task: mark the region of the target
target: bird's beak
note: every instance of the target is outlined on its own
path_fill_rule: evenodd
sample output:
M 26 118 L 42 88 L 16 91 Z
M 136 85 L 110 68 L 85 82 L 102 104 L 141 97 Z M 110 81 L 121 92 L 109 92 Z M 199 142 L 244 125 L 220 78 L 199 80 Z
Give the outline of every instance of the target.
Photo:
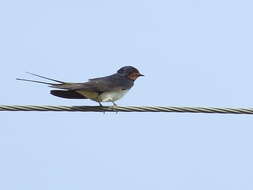
M 139 76 L 145 76 L 143 74 L 139 73 Z

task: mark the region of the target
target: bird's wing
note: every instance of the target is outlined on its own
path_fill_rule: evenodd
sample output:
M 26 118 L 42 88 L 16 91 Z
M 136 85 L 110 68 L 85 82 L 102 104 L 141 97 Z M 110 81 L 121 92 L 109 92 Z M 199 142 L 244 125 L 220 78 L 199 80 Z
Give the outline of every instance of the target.
M 102 92 L 114 90 L 119 89 L 119 86 L 115 86 L 113 83 L 106 81 L 102 81 L 102 80 L 100 81 L 93 81 L 82 83 L 75 83 L 61 84 L 51 85 L 51 87 L 61 89 L 69 90 L 80 91 L 80 90 L 85 91 L 98 92 Z
M 88 82 L 82 83 L 69 83 L 52 85 L 51 87 L 56 88 L 68 90 L 86 91 L 97 92 L 101 93 L 102 92 L 118 90 L 127 89 L 131 88 L 133 86 L 132 82 L 126 80 L 118 77 L 116 76 L 109 76 L 107 77 L 98 78 L 94 79 L 90 79 Z
M 114 74 L 112 75 L 106 76 L 104 77 L 92 78 L 88 80 L 89 82 L 100 81 L 106 80 L 110 79 L 108 80 L 114 79 L 120 77 L 116 74 Z

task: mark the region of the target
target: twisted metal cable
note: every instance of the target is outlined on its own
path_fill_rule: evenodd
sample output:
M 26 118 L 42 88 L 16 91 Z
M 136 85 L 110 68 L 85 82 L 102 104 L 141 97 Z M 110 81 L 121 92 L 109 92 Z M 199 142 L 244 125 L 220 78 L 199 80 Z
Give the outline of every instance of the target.
M 227 108 L 205 107 L 174 107 L 154 106 L 131 106 L 123 107 L 119 106 L 115 107 L 105 106 L 102 107 L 98 106 L 41 106 L 29 105 L 25 106 L 15 105 L 10 106 L 8 105 L 0 105 L 0 111 L 57 111 L 78 112 L 170 112 L 191 113 L 210 113 L 231 114 L 253 114 L 253 108 Z

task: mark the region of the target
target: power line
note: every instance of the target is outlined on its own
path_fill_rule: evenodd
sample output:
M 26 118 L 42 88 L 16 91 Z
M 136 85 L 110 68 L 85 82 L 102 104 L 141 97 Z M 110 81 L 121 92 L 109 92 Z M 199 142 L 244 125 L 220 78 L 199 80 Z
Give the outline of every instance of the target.
M 18 105 L 0 105 L 0 111 L 50 111 L 65 112 L 63 111 L 70 112 L 170 112 L 191 113 L 209 113 L 230 114 L 253 114 L 253 108 L 228 108 L 206 107 L 175 107 L 167 106 L 169 107 L 161 106 L 131 106 L 123 107 L 119 106 L 115 107 L 107 106 L 99 107 L 101 106 L 48 106 L 24 105 L 26 106 Z

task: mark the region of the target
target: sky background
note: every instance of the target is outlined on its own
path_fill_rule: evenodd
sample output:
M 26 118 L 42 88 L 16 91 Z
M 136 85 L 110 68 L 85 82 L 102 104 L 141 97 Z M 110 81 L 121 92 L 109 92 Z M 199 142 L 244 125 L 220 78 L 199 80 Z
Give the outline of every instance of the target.
M 131 65 L 136 67 L 146 76 L 137 80 L 133 89 L 121 100 L 116 103 L 122 106 L 135 105 L 190 106 L 247 107 L 253 107 L 252 73 L 253 67 L 253 28 L 252 24 L 253 12 L 253 2 L 249 0 L 130 0 L 126 1 L 108 0 L 83 1 L 79 0 L 65 1 L 45 0 L 41 1 L 12 0 L 0 2 L 0 45 L 1 83 L 0 104 L 13 105 L 98 105 L 90 100 L 71 100 L 58 98 L 50 95 L 48 86 L 17 81 L 16 77 L 34 78 L 24 73 L 28 71 L 65 81 L 83 82 L 90 78 L 110 75 L 123 66 Z M 253 116 L 245 115 L 194 114 L 172 113 L 109 113 L 11 112 L 0 112 L 0 189 L 11 190 L 67 190 L 72 189 L 107 190 L 151 190 L 155 189 L 196 190 L 253 189 L 253 154 L 252 150 Z

